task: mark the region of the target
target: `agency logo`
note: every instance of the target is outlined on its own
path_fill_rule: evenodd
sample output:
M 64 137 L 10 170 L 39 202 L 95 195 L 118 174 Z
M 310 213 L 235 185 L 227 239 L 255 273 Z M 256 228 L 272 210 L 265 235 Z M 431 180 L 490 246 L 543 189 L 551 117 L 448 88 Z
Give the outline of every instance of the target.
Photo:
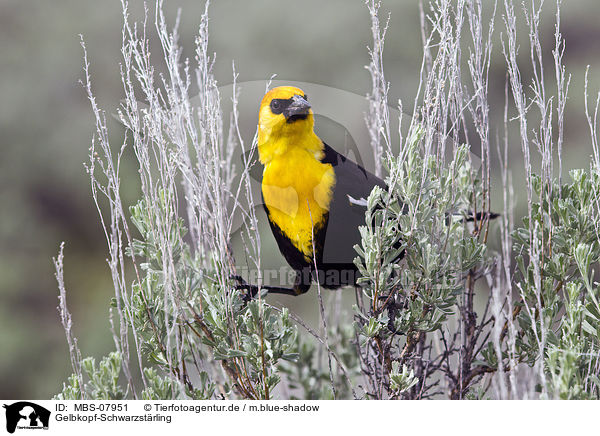
M 7 405 L 2 405 L 6 410 L 6 428 L 9 433 L 14 433 L 16 429 L 48 429 L 51 412 L 43 407 L 31 402 L 22 401 Z

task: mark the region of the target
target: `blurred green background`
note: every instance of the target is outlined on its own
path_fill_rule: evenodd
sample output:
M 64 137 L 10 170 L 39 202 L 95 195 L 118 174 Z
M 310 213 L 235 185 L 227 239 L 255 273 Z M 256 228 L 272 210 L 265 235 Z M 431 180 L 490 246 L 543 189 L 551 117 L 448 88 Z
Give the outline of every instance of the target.
M 79 81 L 82 77 L 82 53 L 78 35 L 82 33 L 88 47 L 94 91 L 101 107 L 113 113 L 122 97 L 119 70 L 122 19 L 120 1 L 112 0 L 99 2 L 75 0 L 55 2 L 24 0 L 0 0 L 0 398 L 48 398 L 58 392 L 71 370 L 67 348 L 56 309 L 57 292 L 52 263 L 61 241 L 65 241 L 65 278 L 74 326 L 83 354 L 99 357 L 113 348 L 107 316 L 109 300 L 113 293 L 106 261 L 106 246 L 84 167 L 94 127 L 94 119 Z M 362 0 L 249 1 L 215 0 L 210 9 L 210 49 L 217 53 L 215 72 L 220 84 L 231 83 L 231 60 L 235 60 L 240 82 L 267 79 L 275 73 L 278 79 L 308 82 L 346 90 L 364 96 L 370 89 L 370 76 L 363 66 L 368 63 L 367 45 L 371 42 L 369 14 Z M 599 89 L 600 55 L 600 3 L 594 0 L 564 0 L 562 27 L 567 46 L 565 61 L 572 77 L 565 129 L 564 168 L 587 166 L 591 152 L 583 109 L 583 79 L 586 65 L 591 64 L 591 90 Z M 407 107 L 412 107 L 422 55 L 418 0 L 402 1 L 385 1 L 381 12 L 391 14 L 384 59 L 387 77 L 391 82 L 390 103 L 394 106 L 400 97 Z M 165 12 L 172 23 L 178 8 L 183 8 L 181 34 L 186 56 L 193 56 L 194 38 L 204 5 L 201 1 L 166 0 Z M 497 38 L 491 77 L 492 115 L 496 121 L 502 115 L 505 69 Z M 548 2 L 542 34 L 547 61 L 552 62 L 554 2 Z M 511 159 L 517 196 L 522 192 L 520 144 L 511 144 Z M 272 244 L 268 264 L 275 266 L 284 264 L 269 236 L 265 244 Z M 311 301 L 309 296 L 298 299 L 280 299 L 299 311 Z M 131 17 L 141 19 L 143 9 L 141 1 L 131 1 Z M 111 129 L 113 144 L 120 144 L 123 128 Z M 501 208 L 501 190 L 493 192 L 493 209 Z M 521 55 L 529 56 L 526 39 L 521 39 Z M 492 134 L 502 133 L 502 126 L 494 121 Z M 501 19 L 496 19 L 496 36 L 502 29 Z M 547 75 L 553 75 L 553 64 L 548 64 Z M 247 118 L 256 120 L 256 113 L 249 113 Z M 362 122 L 362 114 L 356 114 L 356 122 Z M 135 185 L 125 189 L 135 193 Z

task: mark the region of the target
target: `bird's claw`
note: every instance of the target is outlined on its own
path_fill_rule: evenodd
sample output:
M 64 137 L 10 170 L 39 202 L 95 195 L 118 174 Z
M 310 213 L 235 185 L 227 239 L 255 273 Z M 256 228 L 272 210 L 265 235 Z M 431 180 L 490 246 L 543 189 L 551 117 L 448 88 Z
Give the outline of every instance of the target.
M 237 275 L 233 275 L 229 277 L 238 283 L 235 287 L 236 290 L 244 290 L 248 291 L 242 296 L 243 302 L 247 303 L 254 299 L 258 293 L 258 286 L 247 283 L 241 276 Z

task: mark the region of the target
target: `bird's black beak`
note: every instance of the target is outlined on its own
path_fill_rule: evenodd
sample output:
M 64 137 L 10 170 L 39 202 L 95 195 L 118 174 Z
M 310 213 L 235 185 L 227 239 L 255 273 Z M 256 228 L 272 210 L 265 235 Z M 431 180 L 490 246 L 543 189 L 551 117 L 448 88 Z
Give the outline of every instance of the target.
M 283 112 L 284 115 L 288 123 L 294 122 L 299 119 L 306 119 L 310 112 L 311 105 L 308 102 L 303 96 L 298 95 L 294 95 L 291 100 L 291 102 Z

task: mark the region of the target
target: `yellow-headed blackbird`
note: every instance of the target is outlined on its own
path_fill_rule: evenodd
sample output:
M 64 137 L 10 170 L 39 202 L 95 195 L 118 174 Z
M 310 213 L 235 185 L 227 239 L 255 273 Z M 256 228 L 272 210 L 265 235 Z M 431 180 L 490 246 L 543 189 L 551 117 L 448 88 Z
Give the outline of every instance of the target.
M 312 280 L 318 279 L 322 287 L 333 289 L 356 283 L 357 269 L 352 260 L 357 256 L 354 246 L 360 243 L 359 226 L 365 223 L 366 199 L 375 185 L 386 187 L 384 182 L 330 147 L 315 134 L 313 114 L 306 94 L 296 87 L 285 86 L 272 89 L 263 98 L 259 109 L 258 140 L 259 159 L 264 166 L 262 182 L 262 196 L 265 209 L 274 237 L 283 256 L 297 274 L 293 287 L 261 286 L 270 292 L 297 295 L 304 293 L 309 289 Z M 241 284 L 238 289 L 248 289 L 253 296 L 257 290 L 256 286 L 247 284 L 237 277 Z
M 366 199 L 376 185 L 387 189 L 385 182 L 337 152 L 325 143 L 315 134 L 313 113 L 306 94 L 299 88 L 288 86 L 273 88 L 264 96 L 260 105 L 258 128 L 258 145 L 259 159 L 264 166 L 262 182 L 262 196 L 267 217 L 281 253 L 297 274 L 292 288 L 273 286 L 261 286 L 270 292 L 297 295 L 305 293 L 310 287 L 312 280 L 317 279 L 322 287 L 332 289 L 356 284 L 358 271 L 352 260 L 357 256 L 354 246 L 361 243 L 359 227 L 365 224 Z M 246 283 L 241 277 L 235 276 L 240 283 L 236 288 L 249 290 L 248 298 L 254 296 L 258 290 L 257 286 Z M 466 221 L 480 220 L 484 218 L 493 219 L 499 215 L 493 213 L 468 214 Z

